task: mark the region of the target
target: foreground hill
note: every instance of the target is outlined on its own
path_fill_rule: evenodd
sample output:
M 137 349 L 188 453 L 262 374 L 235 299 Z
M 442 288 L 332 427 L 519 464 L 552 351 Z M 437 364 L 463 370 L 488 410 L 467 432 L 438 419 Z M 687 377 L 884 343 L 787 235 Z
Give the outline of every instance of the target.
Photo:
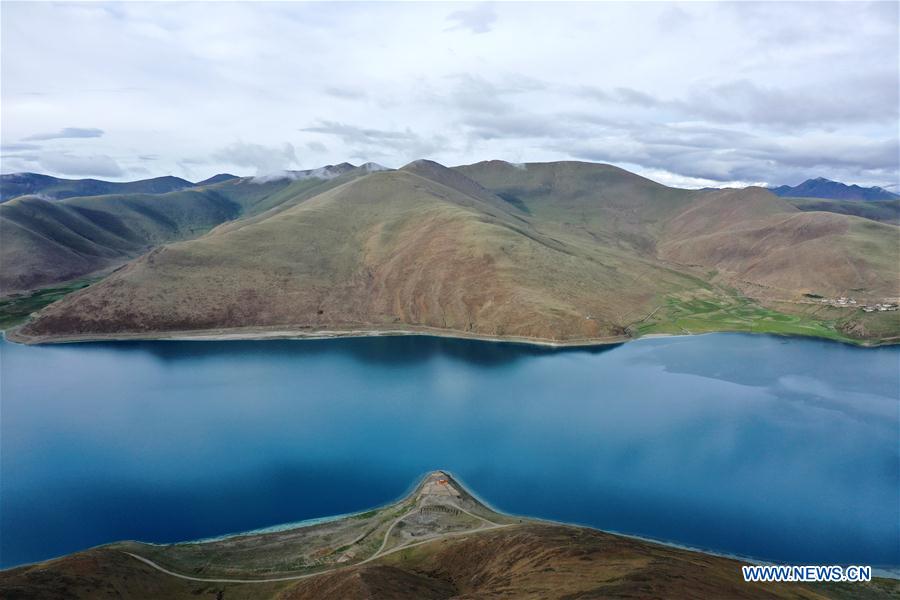
M 169 545 L 152 545 L 130 542 L 113 544 L 42 563 L 0 572 L 0 594 L 5 598 L 192 598 L 367 599 L 534 598 L 803 598 L 809 600 L 832 598 L 889 599 L 900 592 L 897 582 L 881 579 L 859 584 L 762 584 L 742 582 L 741 562 L 588 529 L 511 517 L 487 508 L 446 472 L 433 472 L 397 503 L 334 521 L 268 533 L 252 533 L 205 542 Z
M 781 185 L 770 189 L 774 194 L 783 197 L 814 198 L 841 200 L 872 201 L 899 200 L 900 196 L 880 187 L 863 187 L 856 185 L 849 185 L 819 177 L 815 179 L 809 179 L 796 186 Z
M 900 297 L 896 260 L 900 246 L 897 226 L 841 214 L 804 211 L 760 188 L 706 192 L 672 189 L 609 165 L 569 162 L 514 165 L 497 160 L 450 169 L 429 161 L 417 161 L 395 171 L 350 168 L 323 180 L 294 175 L 290 183 L 229 181 L 207 188 L 238 204 L 234 217 L 199 238 L 158 247 L 100 282 L 49 307 L 14 336 L 25 341 L 192 334 L 305 335 L 402 330 L 568 343 L 624 340 L 644 333 L 719 330 L 758 330 L 877 341 L 900 335 L 899 313 L 866 313 L 860 308 Z M 853 295 L 855 308 L 841 308 L 829 299 Z M 247 192 L 260 185 L 280 186 L 266 196 Z

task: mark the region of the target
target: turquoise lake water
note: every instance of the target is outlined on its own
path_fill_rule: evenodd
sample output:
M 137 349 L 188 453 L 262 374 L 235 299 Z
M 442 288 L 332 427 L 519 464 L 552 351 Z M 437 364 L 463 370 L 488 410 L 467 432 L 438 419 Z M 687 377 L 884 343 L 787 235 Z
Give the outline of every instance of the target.
M 734 334 L 649 339 L 611 348 L 552 350 L 520 345 L 420 337 L 248 342 L 138 342 L 30 347 L 0 342 L 0 564 L 6 566 L 35 561 L 115 540 L 182 541 L 369 508 L 401 497 L 427 470 L 449 469 L 486 501 L 503 511 L 589 525 L 725 553 L 800 564 L 840 563 L 900 566 L 900 348 L 861 349 L 824 341 Z

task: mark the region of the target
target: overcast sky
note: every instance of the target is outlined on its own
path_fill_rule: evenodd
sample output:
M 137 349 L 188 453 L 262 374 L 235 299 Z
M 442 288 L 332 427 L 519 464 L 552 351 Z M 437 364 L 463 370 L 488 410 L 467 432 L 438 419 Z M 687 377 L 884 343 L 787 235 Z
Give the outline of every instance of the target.
M 246 176 L 334 163 L 374 161 L 393 168 L 422 157 L 453 165 L 494 158 L 517 162 L 573 159 L 614 163 L 670 185 L 793 184 L 815 176 L 898 188 L 898 31 L 898 3 L 494 3 L 296 3 L 86 4 L 2 2 L 2 171 L 38 171 L 59 176 L 135 179 L 172 173 L 195 181 L 223 171 Z

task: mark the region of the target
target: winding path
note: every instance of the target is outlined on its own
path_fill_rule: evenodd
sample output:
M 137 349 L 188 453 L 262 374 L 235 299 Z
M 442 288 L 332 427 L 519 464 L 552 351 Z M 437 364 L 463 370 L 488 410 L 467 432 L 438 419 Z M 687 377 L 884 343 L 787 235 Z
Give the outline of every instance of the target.
M 186 580 L 210 583 L 268 583 L 299 580 L 321 575 L 343 569 L 353 568 L 402 550 L 450 537 L 454 537 L 507 527 L 513 524 L 499 524 L 472 513 L 453 503 L 448 505 L 480 521 L 480 525 L 474 529 L 435 535 L 419 541 L 399 546 L 385 551 L 391 533 L 397 524 L 421 507 L 415 507 L 395 519 L 385 533 L 381 546 L 373 555 L 357 563 L 350 565 L 342 565 L 314 573 L 258 579 L 204 578 L 181 574 L 167 569 L 144 557 L 130 552 L 122 552 L 161 572 L 174 577 Z

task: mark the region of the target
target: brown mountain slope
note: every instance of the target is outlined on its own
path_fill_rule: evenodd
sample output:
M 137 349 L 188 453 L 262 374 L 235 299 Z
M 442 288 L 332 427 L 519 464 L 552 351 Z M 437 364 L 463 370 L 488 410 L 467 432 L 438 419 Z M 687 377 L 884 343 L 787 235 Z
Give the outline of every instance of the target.
M 314 600 L 457 600 L 483 598 L 549 599 L 595 598 L 633 598 L 698 599 L 702 598 L 823 600 L 834 599 L 886 600 L 900 596 L 897 581 L 881 579 L 859 584 L 747 584 L 740 578 L 740 562 L 585 529 L 555 525 L 526 524 L 425 544 L 362 566 L 348 568 L 297 581 L 262 583 L 220 583 L 183 580 L 158 571 L 113 548 L 97 548 L 37 565 L 0 572 L 0 591 L 6 599 L 82 599 L 115 598 L 128 599 L 165 598 L 174 600 L 196 598 Z
M 900 295 L 900 228 L 846 215 L 821 212 L 802 213 L 796 206 L 762 188 L 700 192 L 671 189 L 612 166 L 573 162 L 514 165 L 500 161 L 489 161 L 455 168 L 529 213 L 537 227 L 544 231 L 583 232 L 605 246 L 627 247 L 684 267 L 721 270 L 717 281 L 738 286 L 764 300 L 771 294 L 780 299 L 792 299 L 809 292 L 830 296 L 851 295 L 880 301 Z
M 900 238 L 897 227 L 851 216 L 822 212 L 803 212 L 761 188 L 748 188 L 743 190 L 726 190 L 710 193 L 693 202 L 688 208 L 666 222 L 659 245 L 659 254 L 664 259 L 686 265 L 694 264 L 718 269 L 738 282 L 747 282 L 766 289 L 774 296 L 784 298 L 808 291 L 831 297 L 853 293 L 856 297 L 878 299 L 900 295 Z
M 439 165 L 428 165 L 428 178 L 416 174 L 422 165 L 413 165 L 407 170 L 374 173 L 337 187 L 264 219 L 230 224 L 194 241 L 169 245 L 137 261 L 110 278 L 47 309 L 24 333 L 32 335 L 171 331 L 252 326 L 309 329 L 423 326 L 479 334 L 567 340 L 621 335 L 624 326 L 648 308 L 658 286 L 680 288 L 697 286 L 696 281 L 632 256 L 595 245 L 581 245 L 542 234 L 521 218 L 494 204 L 494 197 Z M 453 188 L 430 177 L 446 180 Z
M 858 598 L 888 597 L 899 589 L 895 582 L 881 580 L 869 586 L 795 586 L 783 584 L 746 584 L 742 580 L 738 561 L 667 547 L 584 528 L 530 523 L 462 539 L 426 545 L 403 556 L 394 554 L 383 561 L 401 572 L 423 575 L 436 583 L 450 583 L 454 590 L 451 598 L 512 598 L 531 599 L 554 598 L 727 598 L 732 599 L 771 598 L 794 598 L 819 599 L 840 597 L 842 591 Z M 313 579 L 283 593 L 282 598 L 301 599 L 317 597 Z M 352 572 L 342 576 L 346 581 L 358 576 Z M 385 574 L 380 578 L 387 579 L 394 574 Z M 448 598 L 435 593 L 434 598 Z

